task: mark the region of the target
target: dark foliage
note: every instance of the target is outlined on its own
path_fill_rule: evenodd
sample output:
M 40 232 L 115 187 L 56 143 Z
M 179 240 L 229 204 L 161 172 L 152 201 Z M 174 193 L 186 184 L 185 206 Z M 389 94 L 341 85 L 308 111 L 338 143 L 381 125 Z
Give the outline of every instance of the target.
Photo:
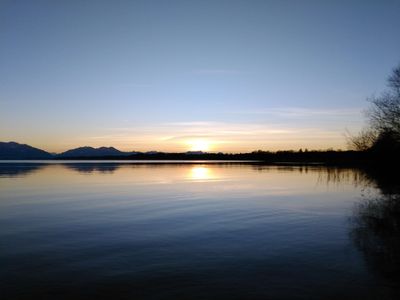
M 378 97 L 372 97 L 370 100 L 372 104 L 367 114 L 369 122 L 368 127 L 360 132 L 360 134 L 349 139 L 351 148 L 361 151 L 371 151 L 377 159 L 382 159 L 395 158 L 399 152 L 400 146 L 400 65 L 393 70 L 391 75 L 388 79 L 388 89 Z

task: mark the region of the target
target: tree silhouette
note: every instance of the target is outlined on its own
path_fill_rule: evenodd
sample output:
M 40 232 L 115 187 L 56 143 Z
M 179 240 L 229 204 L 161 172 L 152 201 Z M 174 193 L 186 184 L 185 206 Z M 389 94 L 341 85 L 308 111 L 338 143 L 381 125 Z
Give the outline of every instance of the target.
M 349 142 L 352 149 L 363 151 L 371 149 L 377 152 L 389 152 L 394 153 L 400 150 L 400 69 L 400 65 L 394 69 L 388 79 L 388 89 L 379 96 L 370 98 L 372 105 L 367 113 L 369 124 L 367 128 L 362 130 L 357 136 L 350 137 Z

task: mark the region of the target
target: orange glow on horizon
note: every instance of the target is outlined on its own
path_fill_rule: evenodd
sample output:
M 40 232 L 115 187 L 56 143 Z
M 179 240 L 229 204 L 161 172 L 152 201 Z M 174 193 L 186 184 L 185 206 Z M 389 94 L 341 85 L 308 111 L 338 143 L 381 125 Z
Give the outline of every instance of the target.
M 189 151 L 201 151 L 206 152 L 211 150 L 211 142 L 207 140 L 203 139 L 193 139 L 195 140 L 190 140 L 185 143 L 189 146 Z

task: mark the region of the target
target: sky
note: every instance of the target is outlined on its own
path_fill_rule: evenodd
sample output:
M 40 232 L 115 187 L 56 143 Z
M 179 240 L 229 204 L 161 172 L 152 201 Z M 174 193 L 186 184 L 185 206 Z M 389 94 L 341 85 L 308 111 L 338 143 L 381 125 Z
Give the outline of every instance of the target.
M 369 106 L 367 98 L 382 92 L 386 86 L 386 80 L 392 69 L 400 63 L 400 0 L 374 1 L 301 1 L 251 1 L 222 0 L 176 1 L 14 1 L 0 0 L 0 141 L 14 141 L 28 144 L 52 152 L 59 152 L 80 146 L 113 146 L 124 151 L 184 151 L 193 150 L 233 152 L 244 152 L 256 150 L 321 149 L 346 149 L 346 134 L 356 134 L 365 123 L 364 112 Z

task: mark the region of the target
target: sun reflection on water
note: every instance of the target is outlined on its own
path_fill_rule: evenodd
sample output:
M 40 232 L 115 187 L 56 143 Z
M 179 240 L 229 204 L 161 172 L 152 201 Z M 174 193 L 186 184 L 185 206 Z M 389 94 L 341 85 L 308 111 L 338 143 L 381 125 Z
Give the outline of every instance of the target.
M 188 178 L 192 180 L 210 180 L 215 178 L 215 177 L 211 169 L 212 168 L 210 168 L 206 166 L 193 166 L 189 171 Z

